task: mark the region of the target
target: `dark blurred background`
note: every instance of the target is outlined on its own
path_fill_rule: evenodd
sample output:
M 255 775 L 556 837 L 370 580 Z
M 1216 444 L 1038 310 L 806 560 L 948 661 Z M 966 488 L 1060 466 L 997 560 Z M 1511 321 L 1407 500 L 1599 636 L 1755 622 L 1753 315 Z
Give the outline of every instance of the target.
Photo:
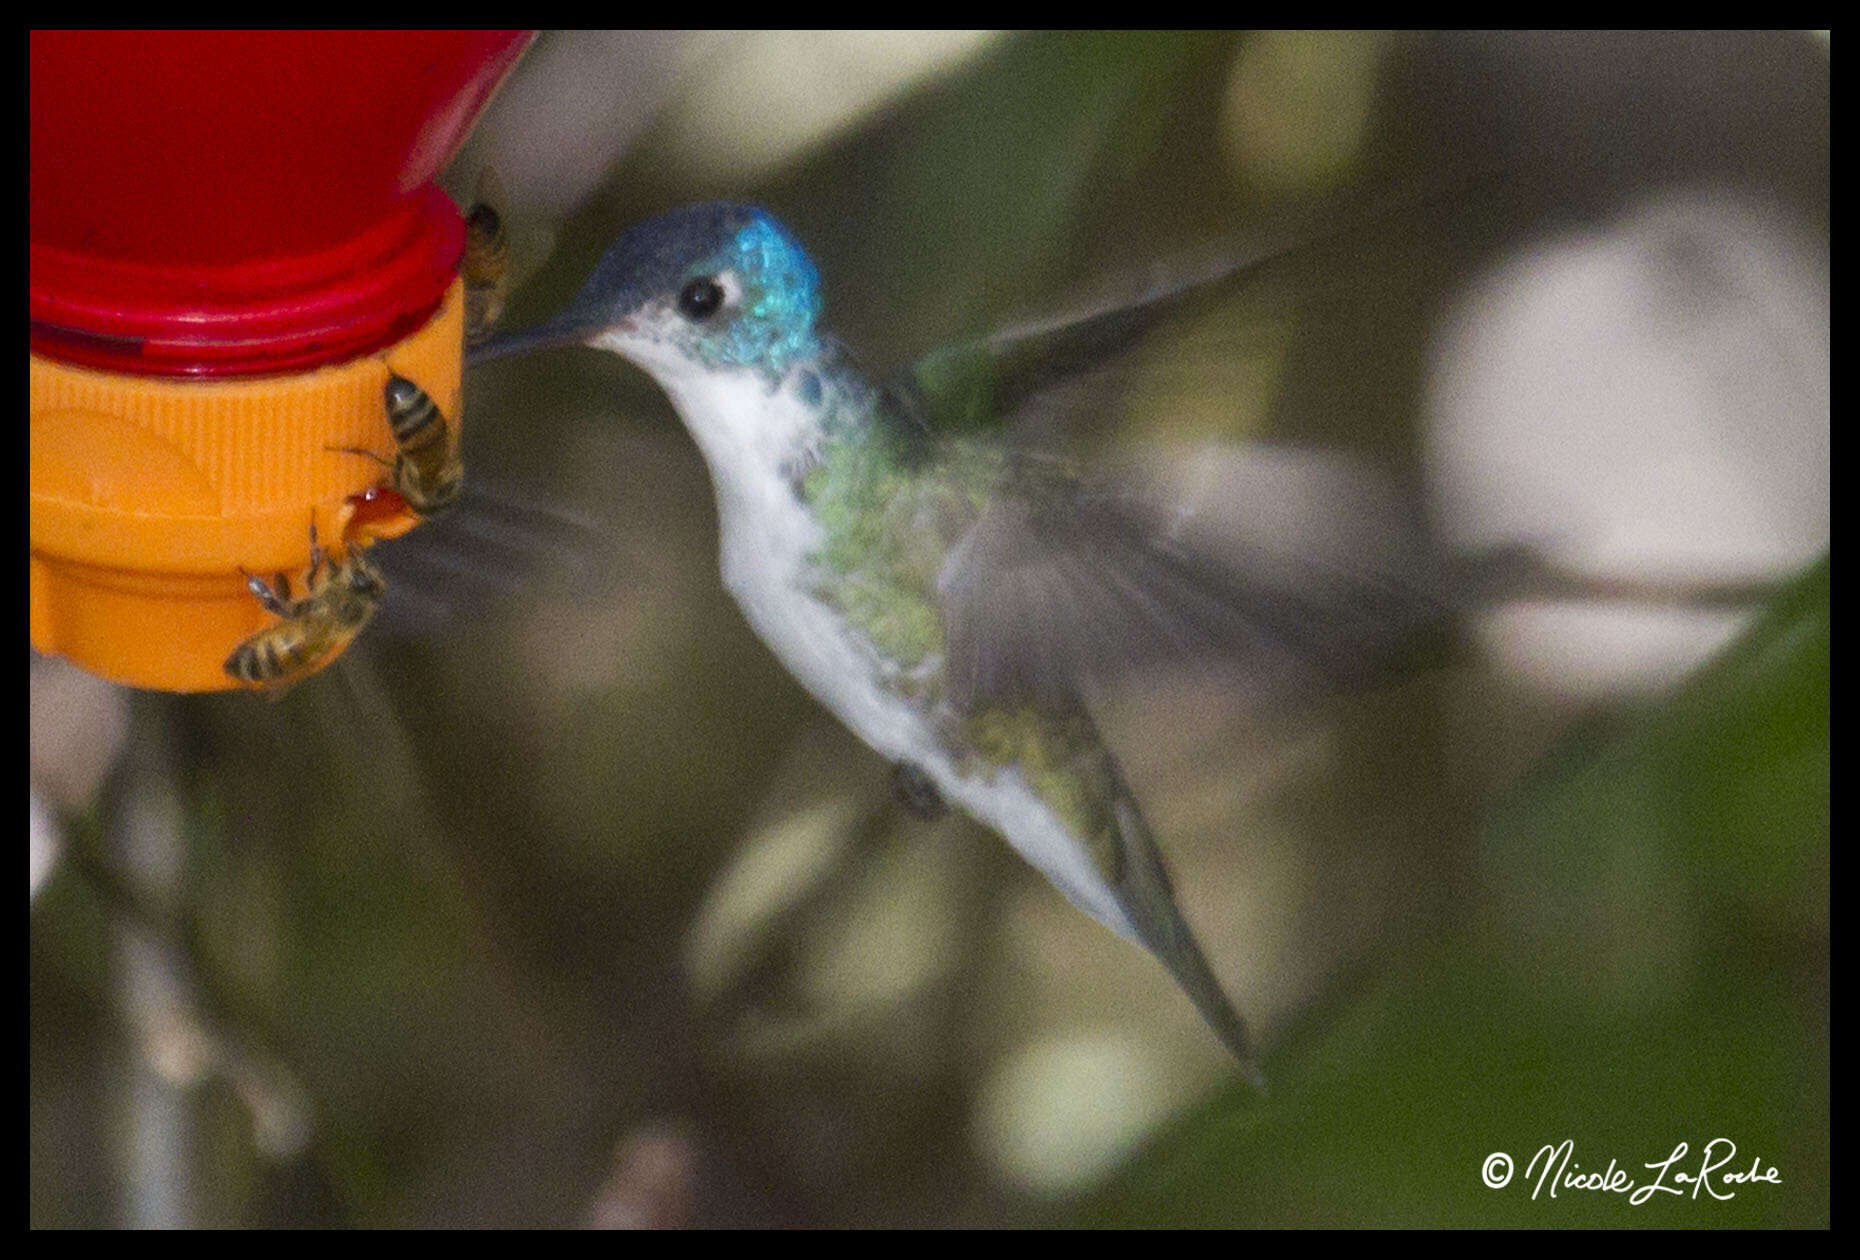
M 557 310 L 620 228 L 676 204 L 719 196 L 767 204 L 806 240 L 822 270 L 830 324 L 872 368 L 1218 254 L 1309 242 L 1209 330 L 1215 357 L 1193 337 L 1155 348 L 1155 404 L 1128 417 L 1132 439 L 1297 438 L 1373 456 L 1422 487 L 1441 535 L 1466 550 L 1527 542 L 1596 587 L 1587 597 L 1513 602 L 1474 621 L 1461 663 L 1309 711 L 1260 715 L 1209 676 L 1132 678 L 1107 723 L 1222 977 L 1264 1037 L 1270 1097 L 1256 1098 L 1158 965 L 1070 908 L 994 836 L 958 818 L 922 823 L 891 810 L 886 767 L 822 712 L 760 646 L 718 584 L 711 489 L 695 449 L 652 384 L 611 357 L 573 350 L 473 371 L 464 428 L 472 501 L 382 553 L 394 576 L 389 612 L 343 660 L 283 699 L 130 695 L 50 661 L 32 661 L 31 1220 L 41 1226 L 1817 1225 L 1829 1223 L 1829 42 L 1826 34 L 606 33 L 543 35 L 496 99 L 449 180 L 462 200 L 487 164 L 501 176 L 519 280 L 504 321 L 518 327 Z M 1529 1190 L 1531 1156 L 1568 1138 L 1581 1171 L 1643 1167 L 1719 1137 L 1780 1176 L 1725 1198 Z M 1736 584 L 1771 592 L 1734 608 L 1700 606 L 1699 589 Z M 1481 1181 L 1492 1152 L 1517 1162 L 1502 1190 Z

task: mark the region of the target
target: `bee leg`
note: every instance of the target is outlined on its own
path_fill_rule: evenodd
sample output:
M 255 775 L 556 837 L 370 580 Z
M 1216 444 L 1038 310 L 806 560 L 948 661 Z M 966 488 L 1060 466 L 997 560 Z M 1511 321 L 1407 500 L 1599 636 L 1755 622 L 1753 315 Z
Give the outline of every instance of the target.
M 325 448 L 326 452 L 345 453 L 361 456 L 375 462 L 385 468 L 392 469 L 395 465 L 395 460 L 381 455 L 375 452 L 360 448 L 331 446 Z
M 248 589 L 267 611 L 279 617 L 289 616 L 289 590 L 286 576 L 281 573 L 276 576 L 278 587 L 277 592 L 262 579 L 245 572 L 242 568 L 241 573 L 246 579 Z
M 948 810 L 935 783 L 920 765 L 909 762 L 900 762 L 894 766 L 892 780 L 893 791 L 898 804 L 915 817 L 925 821 L 933 821 L 943 816 Z
M 318 575 L 326 559 L 325 554 L 319 543 L 314 516 L 313 514 L 310 527 L 310 565 L 307 578 L 310 588 L 314 593 Z

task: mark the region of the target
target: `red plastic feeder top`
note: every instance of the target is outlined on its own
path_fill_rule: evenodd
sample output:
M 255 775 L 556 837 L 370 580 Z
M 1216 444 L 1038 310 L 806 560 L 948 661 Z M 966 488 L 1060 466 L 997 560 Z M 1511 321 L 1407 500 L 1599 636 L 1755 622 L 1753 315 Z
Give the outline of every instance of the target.
M 30 36 L 30 334 L 33 353 L 112 371 L 162 375 L 223 375 L 288 371 L 365 354 L 404 336 L 432 314 L 451 280 L 462 242 L 460 218 L 432 181 L 529 38 L 527 31 L 164 31 L 158 32 L 38 31 Z

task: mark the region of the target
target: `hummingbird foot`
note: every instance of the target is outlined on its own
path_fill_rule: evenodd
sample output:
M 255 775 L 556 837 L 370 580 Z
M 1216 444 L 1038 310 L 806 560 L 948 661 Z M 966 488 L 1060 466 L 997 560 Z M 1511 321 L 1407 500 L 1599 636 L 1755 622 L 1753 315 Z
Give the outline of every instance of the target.
M 921 766 L 911 762 L 899 762 L 894 766 L 892 782 L 894 794 L 898 804 L 914 817 L 923 821 L 935 821 L 947 814 L 947 806 L 933 779 Z

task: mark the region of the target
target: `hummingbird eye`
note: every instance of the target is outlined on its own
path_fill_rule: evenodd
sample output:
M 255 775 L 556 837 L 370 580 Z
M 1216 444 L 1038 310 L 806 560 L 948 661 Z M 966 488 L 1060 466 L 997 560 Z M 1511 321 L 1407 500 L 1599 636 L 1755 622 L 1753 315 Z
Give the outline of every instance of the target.
M 722 307 L 726 296 L 723 287 L 713 277 L 701 277 L 688 282 L 679 293 L 677 304 L 680 313 L 690 320 L 699 321 L 706 319 Z

